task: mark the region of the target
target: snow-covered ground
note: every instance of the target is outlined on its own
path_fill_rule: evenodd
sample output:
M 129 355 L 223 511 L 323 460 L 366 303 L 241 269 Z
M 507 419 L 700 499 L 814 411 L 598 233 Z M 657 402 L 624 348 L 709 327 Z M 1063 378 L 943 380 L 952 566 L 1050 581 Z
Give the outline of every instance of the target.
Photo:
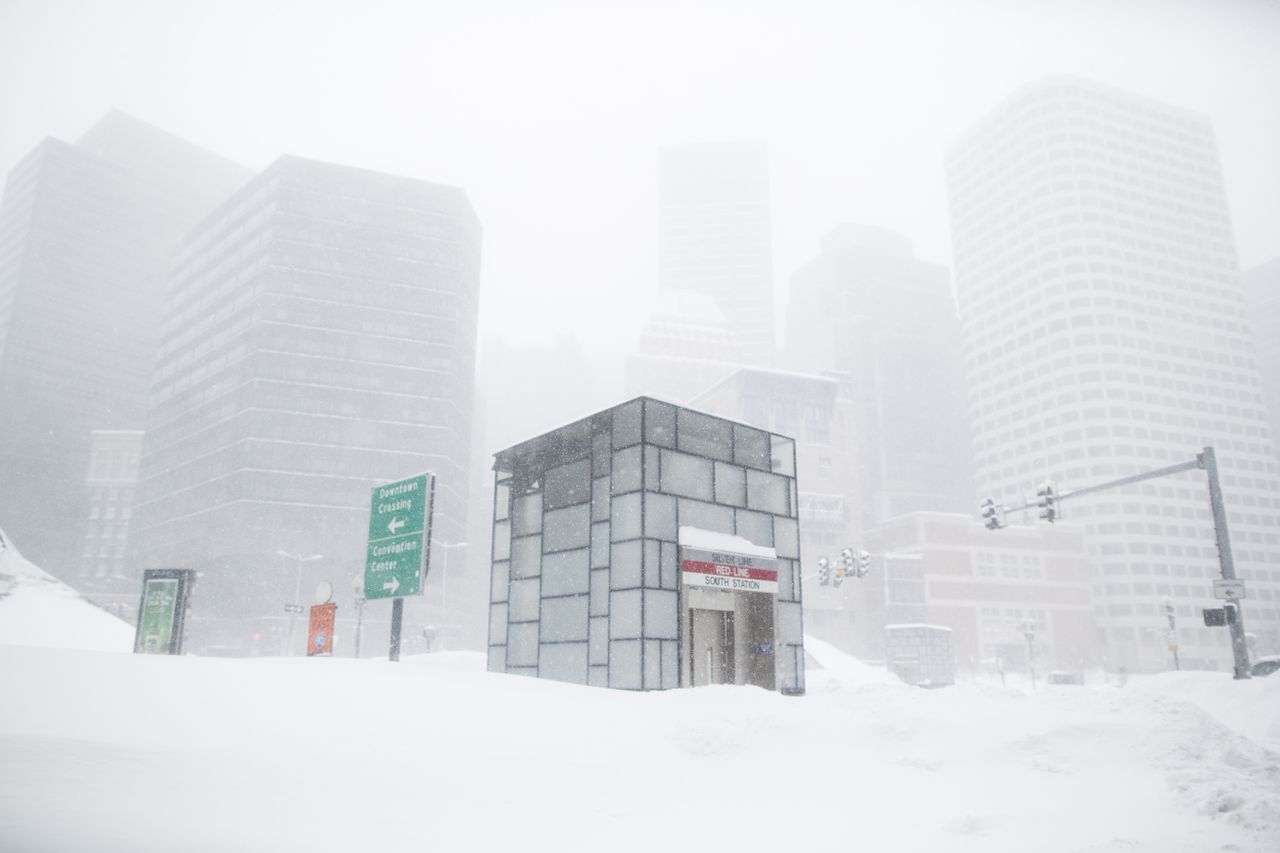
M 1127 685 L 1059 686 L 1034 692 L 973 684 L 930 691 L 908 687 L 815 641 L 808 696 L 791 698 L 753 688 L 717 687 L 647 694 L 610 691 L 487 673 L 480 654 L 454 653 L 407 658 L 398 664 L 372 660 L 171 658 L 13 644 L 4 628 L 0 652 L 0 851 L 464 851 L 468 850 L 967 851 L 1259 851 L 1280 851 L 1280 676 L 1236 683 L 1226 674 L 1182 673 L 1130 679 Z M 0 626 L 22 609 L 12 597 L 0 601 Z

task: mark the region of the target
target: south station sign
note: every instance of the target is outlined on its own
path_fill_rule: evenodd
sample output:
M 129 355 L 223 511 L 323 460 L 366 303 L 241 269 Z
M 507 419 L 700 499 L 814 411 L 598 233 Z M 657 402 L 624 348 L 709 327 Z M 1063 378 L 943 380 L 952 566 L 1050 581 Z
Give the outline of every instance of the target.
M 690 587 L 698 587 L 735 592 L 756 592 L 776 595 L 778 591 L 779 560 L 733 553 L 684 547 L 681 556 L 681 569 L 683 585 Z

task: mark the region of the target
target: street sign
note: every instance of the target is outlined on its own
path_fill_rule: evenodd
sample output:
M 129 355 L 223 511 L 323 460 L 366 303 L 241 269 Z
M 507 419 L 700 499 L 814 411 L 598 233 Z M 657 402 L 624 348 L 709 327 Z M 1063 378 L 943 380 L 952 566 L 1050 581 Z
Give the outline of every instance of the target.
M 189 569 L 147 569 L 144 573 L 142 596 L 139 606 L 134 649 L 134 653 L 178 655 L 182 653 L 186 612 L 195 572 Z
M 1234 601 L 1246 598 L 1245 584 L 1243 580 L 1237 579 L 1224 579 L 1220 578 L 1213 581 L 1213 587 L 1214 597 L 1228 601 Z
M 320 655 L 332 655 L 333 634 L 337 605 L 333 603 L 313 605 L 310 610 L 307 651 L 307 656 Z
M 372 491 L 366 566 L 364 577 L 364 597 L 369 600 L 420 594 L 426 570 L 435 479 L 433 473 L 424 474 L 376 487 Z
M 699 587 L 723 590 L 778 594 L 778 560 L 763 557 L 724 552 L 719 552 L 683 547 L 681 555 L 681 571 L 683 584 L 687 587 Z

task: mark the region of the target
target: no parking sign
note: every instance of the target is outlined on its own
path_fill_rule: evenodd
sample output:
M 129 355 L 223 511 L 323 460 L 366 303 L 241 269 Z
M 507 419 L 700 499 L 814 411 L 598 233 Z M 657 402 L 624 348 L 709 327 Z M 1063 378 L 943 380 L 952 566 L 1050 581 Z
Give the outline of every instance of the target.
M 332 654 L 333 632 L 337 606 L 334 602 L 311 606 L 310 611 L 307 650 L 307 656 Z

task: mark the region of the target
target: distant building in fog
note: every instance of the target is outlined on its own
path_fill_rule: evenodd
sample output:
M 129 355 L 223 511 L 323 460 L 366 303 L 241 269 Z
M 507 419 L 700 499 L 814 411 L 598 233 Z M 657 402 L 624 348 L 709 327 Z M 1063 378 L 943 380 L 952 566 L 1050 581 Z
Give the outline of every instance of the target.
M 181 234 L 252 175 L 248 170 L 120 112 L 111 112 L 72 145 L 50 137 L 37 145 L 9 174 L 0 211 L 0 481 L 0 523 L 30 560 L 69 581 L 77 573 L 89 504 L 84 475 L 89 466 L 92 429 L 129 430 L 142 428 L 163 299 L 164 274 L 169 253 Z
M 91 433 L 91 453 L 85 482 L 89 500 L 88 522 L 85 529 L 78 576 L 73 582 L 77 590 L 96 603 L 122 615 L 135 612 L 138 596 L 138 579 L 128 563 L 128 538 L 144 433 L 139 430 L 96 430 Z
M 907 238 L 877 227 L 844 225 L 823 238 L 820 255 L 793 274 L 787 320 L 786 357 L 789 366 L 810 372 L 835 371 L 847 373 L 854 421 L 851 429 L 856 473 L 854 483 L 863 527 L 916 510 L 967 511 L 974 508 L 972 481 L 972 447 L 966 419 L 959 322 L 946 268 L 917 259 Z
M 351 599 L 351 580 L 364 566 L 371 486 L 428 470 L 437 474 L 435 542 L 464 541 L 471 437 L 481 227 L 464 193 L 454 187 L 284 156 L 202 222 L 179 247 L 172 272 L 132 533 L 139 567 L 180 565 L 201 569 L 194 642 L 241 652 L 279 650 L 280 639 L 268 631 L 286 602 L 306 596 L 320 577 L 332 581 L 344 610 Z M 408 600 L 406 632 L 421 619 L 422 598 Z M 299 565 L 280 553 L 323 558 Z
M 1280 434 L 1280 258 L 1276 258 L 1246 272 L 1244 277 L 1249 319 L 1253 330 L 1263 394 L 1267 405 L 1273 439 Z
M 1078 672 L 1102 663 L 1100 639 L 1090 591 L 1090 565 L 1081 528 L 1076 525 L 1015 526 L 991 532 L 970 515 L 920 512 L 893 519 L 867 532 L 864 542 L 873 559 L 869 575 L 856 581 L 856 653 L 870 660 L 884 660 L 884 625 L 925 623 L 950 628 L 956 663 L 961 672 L 982 669 L 1026 672 L 1030 653 L 1023 624 L 1029 620 L 1036 667 L 1041 678 L 1049 668 Z M 810 630 L 822 631 L 821 619 L 810 618 Z
M 626 357 L 624 383 L 626 396 L 649 395 L 679 402 L 687 402 L 734 372 L 740 367 L 738 342 L 725 315 L 711 296 L 693 291 L 668 291 L 661 294 L 657 305 L 645 323 L 634 353 Z
M 814 375 L 745 366 L 690 401 L 692 406 L 707 412 L 795 438 L 800 539 L 804 575 L 813 576 L 818 558 L 825 557 L 835 562 L 843 547 L 860 548 L 860 519 L 854 449 L 858 445 L 853 434 L 854 417 L 847 374 Z M 850 599 L 859 593 L 852 581 L 839 588 L 823 586 L 813 579 L 807 582 L 804 604 L 809 626 L 822 625 L 817 636 L 851 651 L 854 614 Z
M 660 156 L 659 207 L 659 254 L 660 286 L 663 291 L 693 291 L 712 297 L 726 318 L 738 348 L 737 361 L 758 364 L 771 364 L 775 349 L 773 273 L 772 266 L 769 165 L 767 149 L 763 142 L 724 142 L 663 146 Z
M 956 275 L 980 491 L 1012 504 L 1050 479 L 1064 492 L 1191 459 L 1207 444 L 1218 450 L 1238 574 L 1250 586 L 1243 610 L 1247 630 L 1258 635 L 1258 653 L 1280 653 L 1280 543 L 1277 539 L 1277 465 L 1253 345 L 1212 127 L 1205 118 L 1154 101 L 1078 79 L 1048 78 L 1021 89 L 955 142 L 947 163 Z M 1210 582 L 1219 572 L 1203 473 L 1197 471 L 1067 502 L 1061 515 L 1084 526 L 1094 566 L 1093 596 L 1114 663 L 1151 670 L 1170 665 L 1162 603 L 1167 596 L 1175 604 L 1182 666 L 1226 668 L 1232 659 L 1226 630 L 1203 628 L 1199 610 L 1216 604 Z

